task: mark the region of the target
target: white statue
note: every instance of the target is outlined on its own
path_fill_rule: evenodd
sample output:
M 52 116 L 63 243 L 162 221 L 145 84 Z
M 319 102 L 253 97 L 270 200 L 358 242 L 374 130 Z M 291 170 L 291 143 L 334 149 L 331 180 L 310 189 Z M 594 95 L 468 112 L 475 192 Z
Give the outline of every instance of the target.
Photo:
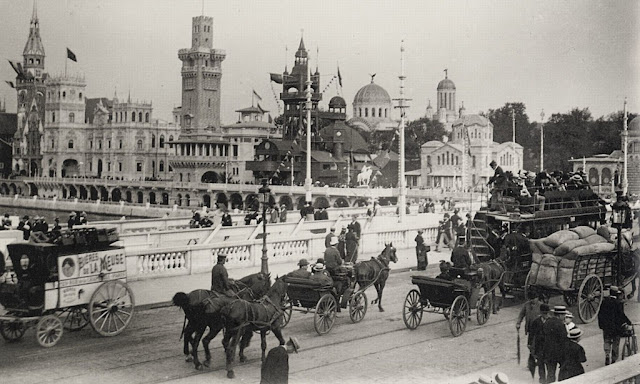
M 372 168 L 370 166 L 364 165 L 363 166 L 361 171 L 357 176 L 357 181 L 360 186 L 365 186 L 369 185 L 370 180 L 372 172 Z

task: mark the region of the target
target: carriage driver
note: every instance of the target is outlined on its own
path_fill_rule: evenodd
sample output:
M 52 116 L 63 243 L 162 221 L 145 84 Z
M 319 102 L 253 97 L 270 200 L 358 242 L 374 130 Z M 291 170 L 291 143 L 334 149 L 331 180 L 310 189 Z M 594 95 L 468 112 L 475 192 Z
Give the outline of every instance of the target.
M 211 290 L 229 297 L 233 295 L 231 288 L 232 280 L 228 279 L 228 274 L 225 266 L 224 265 L 226 261 L 227 255 L 225 254 L 219 253 L 217 257 L 217 264 L 212 268 L 211 277 Z
M 341 279 L 337 276 L 341 271 L 342 260 L 339 252 L 336 247 L 338 243 L 338 238 L 334 236 L 330 240 L 330 246 L 325 250 L 324 255 L 324 259 L 327 270 L 333 279 L 336 292 L 339 297 L 343 292 L 343 283 Z

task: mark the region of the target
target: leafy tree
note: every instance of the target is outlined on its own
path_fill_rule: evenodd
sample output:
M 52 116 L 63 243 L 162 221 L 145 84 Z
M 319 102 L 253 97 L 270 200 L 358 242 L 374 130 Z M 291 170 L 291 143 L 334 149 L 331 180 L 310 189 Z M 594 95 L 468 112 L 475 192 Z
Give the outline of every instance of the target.
M 490 109 L 485 117 L 487 117 L 492 123 L 494 127 L 494 141 L 501 143 L 513 140 L 513 122 L 512 113 L 515 117 L 516 133 L 516 142 L 524 146 L 522 142 L 526 136 L 530 125 L 529 118 L 526 112 L 526 108 L 524 104 L 520 102 L 508 102 L 504 106 L 494 110 Z
M 564 114 L 556 113 L 551 116 L 548 122 L 544 123 L 544 144 L 545 168 L 548 170 L 559 170 L 568 171 L 572 169 L 572 165 L 568 161 L 571 157 L 578 158 L 592 155 L 588 135 L 594 122 L 588 108 L 581 109 L 575 108 L 568 113 Z

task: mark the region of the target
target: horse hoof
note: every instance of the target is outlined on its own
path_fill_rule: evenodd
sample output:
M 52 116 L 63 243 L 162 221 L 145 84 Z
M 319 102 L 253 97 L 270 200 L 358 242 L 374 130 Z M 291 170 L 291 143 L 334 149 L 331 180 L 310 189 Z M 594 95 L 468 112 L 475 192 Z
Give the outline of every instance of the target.
M 386 311 L 382 308 L 379 308 L 379 312 L 384 312 Z
M 203 369 L 203 365 L 199 363 L 195 365 L 196 370 L 201 370 Z
M 192 362 L 193 360 L 193 356 L 189 355 L 188 355 L 186 356 L 185 357 L 185 362 Z
M 228 371 L 227 374 L 227 378 L 231 379 L 235 378 L 235 374 L 234 371 Z
M 203 366 L 210 367 L 210 362 L 209 360 L 205 360 L 203 364 L 205 365 Z

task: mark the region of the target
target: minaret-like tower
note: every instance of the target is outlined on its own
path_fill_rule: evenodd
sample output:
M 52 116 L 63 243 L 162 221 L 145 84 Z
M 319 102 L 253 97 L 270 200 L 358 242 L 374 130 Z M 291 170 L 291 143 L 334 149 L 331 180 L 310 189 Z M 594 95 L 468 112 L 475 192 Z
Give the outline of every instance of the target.
M 310 75 L 311 72 L 309 68 L 308 53 L 304 44 L 303 38 L 301 38 L 298 50 L 295 54 L 295 63 L 291 73 L 287 73 L 286 68 L 283 74 L 283 91 L 280 96 L 285 105 L 283 118 L 284 122 L 284 131 L 283 138 L 286 140 L 292 140 L 305 135 L 306 125 L 306 117 L 305 104 L 307 100 L 306 93 L 306 83 L 309 76 L 311 77 L 311 94 L 312 112 L 311 121 L 312 125 L 311 130 L 313 135 L 317 134 L 318 120 L 317 107 L 318 103 L 322 98 L 320 91 L 320 74 L 316 67 L 315 75 Z
M 222 70 L 220 65 L 226 56 L 225 50 L 213 49 L 213 18 L 206 16 L 192 17 L 192 48 L 179 49 L 178 56 L 182 63 L 182 134 L 188 136 L 205 137 L 220 130 L 220 99 Z
M 16 77 L 17 109 L 23 113 L 18 120 L 17 132 L 14 136 L 13 155 L 13 171 L 20 174 L 25 174 L 29 176 L 41 176 L 41 162 L 42 158 L 41 145 L 44 129 L 45 103 L 46 87 L 45 82 L 47 76 L 44 72 L 45 51 L 41 40 L 37 12 L 37 5 L 34 0 L 32 17 L 30 23 L 29 35 L 23 51 L 23 69 Z

